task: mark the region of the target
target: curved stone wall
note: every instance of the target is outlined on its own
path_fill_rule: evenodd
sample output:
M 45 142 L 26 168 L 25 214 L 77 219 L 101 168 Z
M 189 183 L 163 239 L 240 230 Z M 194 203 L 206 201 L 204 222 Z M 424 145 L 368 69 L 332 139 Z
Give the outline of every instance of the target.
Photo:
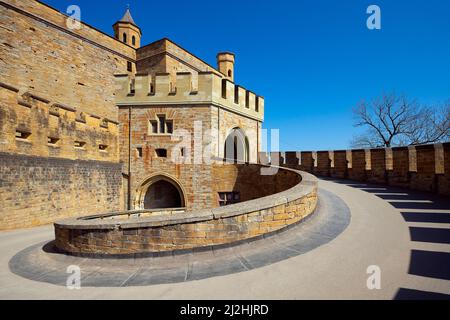
M 55 223 L 55 242 L 58 249 L 70 254 L 127 254 L 163 252 L 201 248 L 210 246 L 231 244 L 238 241 L 254 238 L 279 230 L 296 223 L 313 213 L 317 203 L 317 178 L 307 173 L 285 168 L 279 168 L 278 173 L 274 175 L 272 179 L 277 179 L 281 176 L 298 177 L 290 181 L 297 181 L 291 188 L 268 196 L 227 206 L 198 211 L 143 217 L 138 216 L 146 211 L 127 212 L 105 215 L 100 215 L 74 219 L 69 219 Z M 224 170 L 232 170 L 227 166 Z

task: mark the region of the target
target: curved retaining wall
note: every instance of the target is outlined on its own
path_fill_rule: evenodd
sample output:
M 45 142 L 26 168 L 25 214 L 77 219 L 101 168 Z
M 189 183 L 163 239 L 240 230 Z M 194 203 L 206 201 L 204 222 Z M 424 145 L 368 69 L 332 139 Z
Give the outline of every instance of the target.
M 56 247 L 64 252 L 74 254 L 124 254 L 162 252 L 193 249 L 232 243 L 261 236 L 265 234 L 280 230 L 288 226 L 299 222 L 313 212 L 317 203 L 317 178 L 307 173 L 280 167 L 279 172 L 289 171 L 301 177 L 301 181 L 289 189 L 272 195 L 244 202 L 223 207 L 164 216 L 154 216 L 143 218 L 115 219 L 103 219 L 98 216 L 70 219 L 55 223 L 55 238 Z M 115 215 L 127 215 L 131 213 L 124 212 Z M 111 214 L 106 216 L 111 218 Z

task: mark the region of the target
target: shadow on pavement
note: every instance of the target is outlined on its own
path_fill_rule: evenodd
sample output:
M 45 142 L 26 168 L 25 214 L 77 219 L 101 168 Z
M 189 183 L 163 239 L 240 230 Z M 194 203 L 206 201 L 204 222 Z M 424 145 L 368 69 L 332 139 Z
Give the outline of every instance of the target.
M 400 288 L 394 297 L 394 300 L 450 300 L 450 295 L 443 294 L 439 293 L 430 292 L 417 290 L 402 288 Z
M 450 197 L 439 196 L 435 194 L 394 187 L 336 179 L 326 177 L 321 179 L 346 185 L 373 194 L 391 204 L 394 208 L 398 209 L 404 220 L 409 223 L 425 223 L 450 224 Z M 408 274 L 437 279 L 450 280 L 450 253 L 433 251 L 417 250 L 412 249 Z M 443 244 L 450 244 L 450 230 L 447 226 L 438 228 L 423 227 L 417 226 L 410 226 L 409 228 L 411 241 L 416 242 Z M 436 300 L 450 300 L 450 295 L 443 294 L 410 289 L 400 288 L 394 299 L 405 300 L 425 300 L 429 299 Z

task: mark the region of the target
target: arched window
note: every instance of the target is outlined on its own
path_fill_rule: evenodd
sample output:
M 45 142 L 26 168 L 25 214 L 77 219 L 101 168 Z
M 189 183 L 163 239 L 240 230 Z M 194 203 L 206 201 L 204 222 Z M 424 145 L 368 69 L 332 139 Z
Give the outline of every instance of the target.
M 135 36 L 132 36 L 132 45 L 135 46 L 136 44 L 136 40 Z
M 231 130 L 231 131 L 226 139 L 224 149 L 224 158 L 227 162 L 236 163 L 247 163 L 249 160 L 249 141 L 243 130 L 237 127 Z
M 123 42 L 126 43 L 127 43 L 127 34 L 125 33 L 123 33 Z
M 232 77 L 232 71 L 230 70 L 228 70 L 228 77 Z

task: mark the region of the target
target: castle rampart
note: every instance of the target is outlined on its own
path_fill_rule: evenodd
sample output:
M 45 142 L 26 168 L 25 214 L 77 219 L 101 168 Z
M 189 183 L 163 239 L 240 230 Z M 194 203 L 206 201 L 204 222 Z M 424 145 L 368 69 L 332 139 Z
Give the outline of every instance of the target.
M 379 184 L 413 189 L 446 195 L 450 195 L 450 143 L 442 143 L 444 144 L 424 145 L 402 147 L 371 149 L 324 151 L 317 152 L 317 164 L 314 165 L 313 151 L 271 153 L 269 158 L 268 153 L 260 153 L 259 158 L 262 163 L 277 162 L 284 157 L 288 160 L 279 162 L 284 166 L 298 169 L 313 173 L 319 176 L 327 176 L 358 181 L 364 181 Z

